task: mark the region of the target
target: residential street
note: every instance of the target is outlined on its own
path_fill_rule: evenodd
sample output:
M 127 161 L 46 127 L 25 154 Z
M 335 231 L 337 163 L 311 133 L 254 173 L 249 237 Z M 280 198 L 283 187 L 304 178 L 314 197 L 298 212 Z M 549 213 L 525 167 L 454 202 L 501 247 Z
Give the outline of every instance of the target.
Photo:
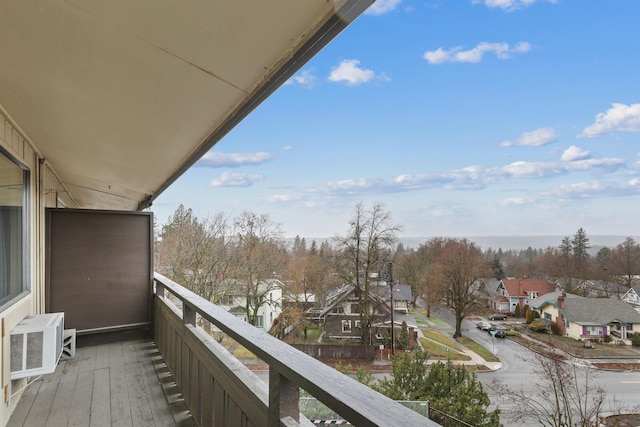
M 490 396 L 492 402 L 504 412 L 508 412 L 510 405 L 508 396 L 501 396 L 494 393 L 489 386 L 494 382 L 505 384 L 514 389 L 521 389 L 530 390 L 533 394 L 538 378 L 533 373 L 531 367 L 532 354 L 529 350 L 509 339 L 494 339 L 486 332 L 478 330 L 473 320 L 465 320 L 463 324 L 462 333 L 490 350 L 494 347 L 495 353 L 501 360 L 501 366 L 495 371 L 479 371 L 478 376 Z M 607 391 L 608 403 L 605 407 L 605 412 L 613 411 L 616 406 L 626 406 L 630 408 L 639 403 L 640 389 L 640 371 L 626 371 L 620 372 L 594 369 L 591 373 L 591 379 L 601 385 Z M 453 331 L 454 319 L 452 313 L 443 309 L 436 311 L 433 315 L 448 323 Z M 501 418 L 504 425 L 515 426 L 519 425 L 510 420 L 508 422 L 505 413 Z M 591 361 L 578 359 L 577 363 L 591 364 Z M 640 362 L 640 358 L 636 360 L 627 360 L 627 362 Z

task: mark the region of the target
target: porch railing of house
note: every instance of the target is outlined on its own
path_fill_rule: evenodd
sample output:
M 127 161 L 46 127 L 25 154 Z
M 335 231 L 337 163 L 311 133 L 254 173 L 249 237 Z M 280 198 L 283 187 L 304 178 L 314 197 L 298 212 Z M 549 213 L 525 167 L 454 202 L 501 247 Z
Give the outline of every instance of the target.
M 299 413 L 299 397 L 301 388 L 355 426 L 440 426 L 438 424 L 409 409 L 247 323 L 156 272 L 154 277 L 155 287 L 154 310 L 154 332 L 156 344 L 173 375 L 196 422 L 201 426 L 307 426 L 313 425 Z M 269 366 L 269 384 L 265 383 L 221 346 L 217 341 L 195 323 L 198 316 L 206 320 L 253 353 Z M 169 301 L 167 291 L 182 302 L 182 311 Z

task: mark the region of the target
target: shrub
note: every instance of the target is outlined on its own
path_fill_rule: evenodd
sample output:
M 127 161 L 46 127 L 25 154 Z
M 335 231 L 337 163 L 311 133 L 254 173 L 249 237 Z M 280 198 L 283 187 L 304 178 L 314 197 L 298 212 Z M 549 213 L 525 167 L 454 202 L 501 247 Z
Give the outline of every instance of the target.
M 610 335 L 606 335 L 605 337 L 604 335 L 604 341 L 605 343 L 609 343 L 613 340 L 612 339 Z
M 632 342 L 632 346 L 639 347 L 640 347 L 640 334 L 636 333 L 633 335 Z
M 528 328 L 533 331 L 538 332 L 544 332 L 546 331 L 546 327 L 545 323 L 540 320 L 536 319 L 529 324 Z
M 529 324 L 536 319 L 540 318 L 540 314 L 535 310 L 528 308 L 527 310 L 526 319 L 526 323 Z
M 550 326 L 551 328 L 552 333 L 556 335 L 560 335 L 560 333 L 558 325 L 556 322 L 552 322 Z
M 514 311 L 514 317 L 522 317 L 521 309 L 519 305 L 516 305 L 516 307 Z

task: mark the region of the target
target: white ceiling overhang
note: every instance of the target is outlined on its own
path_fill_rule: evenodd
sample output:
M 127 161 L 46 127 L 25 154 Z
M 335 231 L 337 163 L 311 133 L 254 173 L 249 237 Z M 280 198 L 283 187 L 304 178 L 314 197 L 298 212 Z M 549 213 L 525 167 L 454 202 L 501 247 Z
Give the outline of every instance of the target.
M 80 208 L 132 210 L 144 207 L 171 184 L 249 113 L 370 5 L 373 0 L 117 0 L 109 1 L 59 0 L 45 1 L 4 1 L 0 5 L 0 104 L 33 143 L 44 160 L 51 165 Z

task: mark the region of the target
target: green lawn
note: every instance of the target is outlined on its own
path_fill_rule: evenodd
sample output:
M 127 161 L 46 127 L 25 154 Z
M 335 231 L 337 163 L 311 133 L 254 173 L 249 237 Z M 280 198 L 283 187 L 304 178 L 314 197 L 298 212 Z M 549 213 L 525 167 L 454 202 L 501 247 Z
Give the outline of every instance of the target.
M 464 361 L 472 359 L 469 356 L 454 349 L 447 350 L 448 347 L 430 340 L 424 338 L 420 338 L 420 342 L 423 348 L 427 351 L 429 355 L 429 359 L 436 359 L 445 360 L 449 359 L 454 360 L 460 360 Z
M 462 336 L 457 338 L 458 341 L 466 347 L 477 354 L 481 357 L 490 362 L 499 362 L 500 360 L 488 350 L 483 347 L 474 341 L 467 337 Z

